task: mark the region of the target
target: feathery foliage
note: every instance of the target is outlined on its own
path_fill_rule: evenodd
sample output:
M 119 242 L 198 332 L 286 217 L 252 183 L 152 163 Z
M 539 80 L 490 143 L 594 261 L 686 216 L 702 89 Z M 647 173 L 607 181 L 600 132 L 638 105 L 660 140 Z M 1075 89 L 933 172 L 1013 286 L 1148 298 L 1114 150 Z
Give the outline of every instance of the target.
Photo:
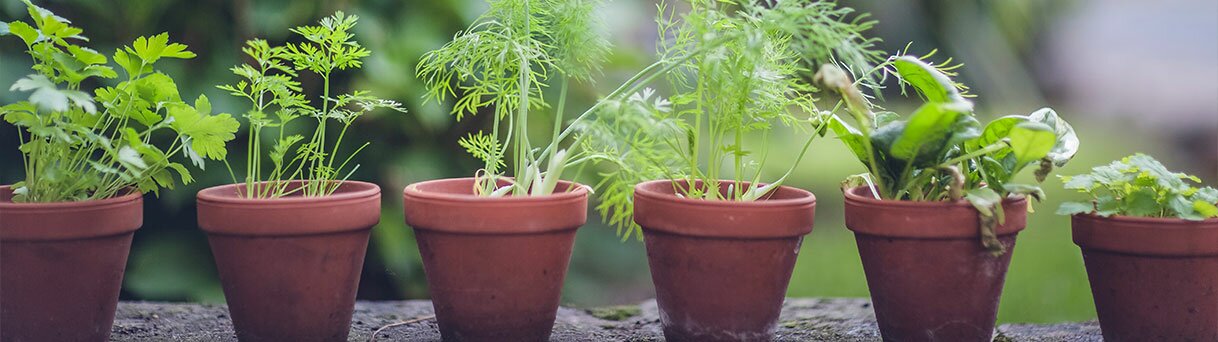
M 81 83 L 92 78 L 112 79 L 119 77 L 104 55 L 79 43 L 88 41 L 70 21 L 25 1 L 34 26 L 22 21 L 6 23 L 3 35 L 14 35 L 22 40 L 34 62 L 34 73 L 18 80 L 10 87 L 11 91 L 30 92 L 28 100 L 0 107 L 0 116 L 23 131 L 18 133 L 26 179 L 14 185 L 14 202 L 54 202 L 102 199 L 119 195 L 125 188 L 134 187 L 140 191 L 158 193 L 160 188 L 174 188 L 175 174 L 185 184 L 194 180 L 186 166 L 169 160 L 180 152 L 201 170 L 204 166 L 204 158 L 221 160 L 226 156 L 225 142 L 233 138 L 239 124 L 228 114 L 212 115 L 209 99 L 200 95 L 192 104 L 182 101 L 173 78 L 156 69 L 156 62 L 165 59 L 188 59 L 196 56 L 184 44 L 170 43 L 166 33 L 136 39 L 132 44 L 115 51 L 111 59 L 125 72 L 126 79 L 115 86 L 98 88 L 91 94 L 81 89 Z M 153 140 L 159 131 L 171 131 L 174 138 L 169 146 L 157 146 Z
M 383 108 L 402 112 L 406 111 L 398 102 L 377 98 L 362 90 L 335 96 L 331 95 L 331 76 L 336 71 L 361 68 L 362 62 L 371 52 L 361 46 L 350 32 L 358 21 L 358 16 L 347 16 L 341 11 L 324 19 L 316 26 L 301 26 L 290 30 L 303 38 L 304 42 L 273 46 L 260 39 L 249 40 L 242 50 L 254 63 L 235 66 L 229 70 L 241 78 L 236 84 L 217 86 L 232 95 L 249 101 L 253 107 L 244 115 L 250 123 L 244 194 L 248 198 L 275 198 L 299 192 L 304 196 L 324 196 L 333 193 L 360 165 L 355 165 L 347 171 L 347 163 L 369 144 L 363 144 L 340 160 L 339 149 L 347 131 L 357 118 L 371 111 Z M 323 91 L 318 99 L 321 103 L 320 108 L 311 103 L 304 93 L 299 80 L 303 69 L 322 78 Z M 313 132 L 307 139 L 300 135 L 285 135 L 286 125 L 299 118 L 312 118 L 317 122 Z M 273 145 L 266 155 L 271 161 L 271 170 L 264 170 L 262 137 L 265 129 L 272 129 L 275 136 Z M 340 126 L 337 138 L 332 141 L 327 136 L 329 123 Z M 301 179 L 305 182 L 302 187 L 292 188 L 290 180 Z
M 599 73 L 609 47 L 595 12 L 601 2 L 594 0 L 490 0 L 490 8 L 467 29 L 459 33 L 444 46 L 425 55 L 417 65 L 417 75 L 428 87 L 426 99 L 440 101 L 451 96 L 457 100 L 451 111 L 459 120 L 488 107 L 494 111 L 494 125 L 489 135 L 481 133 L 462 139 L 459 143 L 485 164 L 477 173 L 479 196 L 500 196 L 508 194 L 519 196 L 548 194 L 567 167 L 587 161 L 582 155 L 561 150 L 560 143 L 568 134 L 562 127 L 569 81 L 591 82 Z M 553 108 L 556 117 L 552 136 L 544 151 L 537 152 L 528 135 L 531 111 Z M 553 106 L 543 98 L 542 90 L 558 84 L 561 94 Z M 508 180 L 509 185 L 498 188 L 499 180 Z M 513 166 L 512 178 L 504 169 Z M 507 132 L 500 130 L 506 120 Z M 509 153 L 512 164 L 505 163 Z
M 841 63 L 845 68 L 863 73 L 884 59 L 881 51 L 874 50 L 875 39 L 865 38 L 862 33 L 874 25 L 863 15 L 853 15 L 853 11 L 832 2 L 781 1 L 768 4 L 719 0 L 691 0 L 689 12 L 679 15 L 664 2 L 657 6 L 661 62 L 674 93 L 668 100 L 656 95 L 649 89 L 628 98 L 606 98 L 612 104 L 599 107 L 595 119 L 582 124 L 589 150 L 597 151 L 594 157 L 610 165 L 597 187 L 602 199 L 597 209 L 616 227 L 623 239 L 641 235 L 633 221 L 632 187 L 639 182 L 657 179 L 672 179 L 679 196 L 696 199 L 749 201 L 762 199 L 785 181 L 805 154 L 816 134 L 811 135 L 784 175 L 771 182 L 763 182 L 762 168 L 767 161 L 771 132 L 781 126 L 817 132 L 826 125 L 815 105 L 813 95 L 817 90 L 810 82 L 812 68 L 823 63 Z M 745 146 L 746 135 L 761 133 L 768 139 L 759 146 Z M 684 181 L 692 186 L 680 187 L 676 181 Z M 718 190 L 725 185 L 727 192 Z

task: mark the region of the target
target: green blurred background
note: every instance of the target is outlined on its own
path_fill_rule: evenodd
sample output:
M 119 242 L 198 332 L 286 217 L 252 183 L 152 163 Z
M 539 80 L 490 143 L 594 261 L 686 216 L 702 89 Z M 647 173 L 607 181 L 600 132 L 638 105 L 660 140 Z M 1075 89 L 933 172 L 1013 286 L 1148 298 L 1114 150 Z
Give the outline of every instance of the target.
M 936 48 L 966 64 L 960 79 L 973 87 L 981 117 L 1027 113 L 1049 104 L 1073 123 L 1083 142 L 1078 157 L 1059 173 L 1071 175 L 1136 151 L 1154 154 L 1173 168 L 1197 174 L 1213 185 L 1218 179 L 1218 3 L 1211 0 L 1129 1 L 1076 0 L 1072 1 L 927 0 L 907 1 L 857 0 L 842 3 L 872 13 L 881 23 L 871 34 L 885 39 L 884 49 L 894 52 L 911 40 L 914 54 Z M 363 165 L 353 178 L 380 183 L 385 199 L 381 224 L 375 229 L 359 290 L 359 299 L 376 300 L 427 298 L 426 284 L 412 234 L 402 219 L 400 189 L 413 181 L 470 175 L 479 164 L 456 147 L 455 138 L 490 123 L 477 118 L 455 122 L 448 114 L 448 104 L 422 103 L 423 89 L 412 73 L 420 55 L 443 44 L 485 8 L 482 0 L 186 1 L 56 0 L 35 1 L 82 26 L 95 48 L 107 54 L 140 35 L 169 32 L 171 39 L 189 45 L 200 57 L 165 67 L 178 81 L 184 97 L 207 94 L 218 111 L 241 113 L 237 102 L 213 86 L 235 80 L 227 68 L 240 62 L 239 48 L 245 40 L 259 36 L 274 41 L 289 39 L 288 27 L 310 23 L 338 9 L 361 16 L 356 38 L 373 52 L 362 71 L 341 74 L 340 88 L 372 90 L 375 95 L 405 102 L 410 114 L 372 113 L 357 123 L 350 141 L 366 140 L 373 144 L 356 159 Z M 205 237 L 195 226 L 194 193 L 203 187 L 232 182 L 221 164 L 213 162 L 191 185 L 147 198 L 145 226 L 137 232 L 121 295 L 127 300 L 223 302 L 223 296 Z M 1060 182 L 1053 178 L 1044 185 L 1050 200 L 1038 205 L 1014 252 L 998 319 L 1004 322 L 1053 322 L 1091 319 L 1095 315 L 1080 255 L 1070 240 L 1068 219 L 1052 214 L 1059 202 L 1078 197 L 1060 190 Z M 806 239 L 788 293 L 792 296 L 866 297 L 868 292 L 852 236 L 843 226 L 840 180 L 863 169 L 833 138 L 816 141 L 791 185 L 811 190 L 819 196 L 816 228 Z M 654 296 L 641 242 L 622 242 L 594 215 L 579 234 L 563 296 L 566 305 L 583 306 L 634 303 Z M 573 88 L 574 102 L 586 105 L 651 61 L 655 49 L 654 0 L 608 0 L 603 16 L 616 47 L 599 84 Z M 29 72 L 29 61 L 17 39 L 0 37 L 0 84 L 7 85 Z M 0 123 L 0 183 L 9 184 L 22 178 L 15 128 Z M 0 5 L 0 20 L 27 19 L 20 1 L 6 0 Z M 778 137 L 792 142 L 781 155 L 794 155 L 802 140 L 792 132 L 777 132 Z M 892 108 L 905 113 L 910 105 L 894 92 L 886 95 Z M 3 91 L 0 103 L 20 101 L 26 94 Z M 779 176 L 787 165 L 771 161 L 768 175 Z M 235 142 L 230 148 L 232 161 L 245 158 Z

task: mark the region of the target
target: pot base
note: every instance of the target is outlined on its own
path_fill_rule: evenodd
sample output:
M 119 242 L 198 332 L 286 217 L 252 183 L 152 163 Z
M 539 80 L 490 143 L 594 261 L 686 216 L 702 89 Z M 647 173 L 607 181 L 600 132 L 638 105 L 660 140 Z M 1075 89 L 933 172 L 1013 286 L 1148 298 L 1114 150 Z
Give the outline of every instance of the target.
M 297 236 L 274 236 L 258 237 L 209 234 L 209 241 L 215 257 L 235 330 L 240 341 L 347 341 L 357 288 L 371 229 L 340 233 Z
M 885 341 L 991 341 L 1000 297 L 1016 238 L 1015 234 L 998 237 L 1008 252 L 998 257 L 991 256 L 975 238 L 943 239 L 922 239 L 885 237 L 856 233 L 856 239 L 881 334 Z
M 1182 257 L 1156 257 L 1115 253 L 1084 249 L 1083 255 L 1104 339 L 1111 342 L 1132 341 L 1218 341 L 1218 271 L 1218 256 Z

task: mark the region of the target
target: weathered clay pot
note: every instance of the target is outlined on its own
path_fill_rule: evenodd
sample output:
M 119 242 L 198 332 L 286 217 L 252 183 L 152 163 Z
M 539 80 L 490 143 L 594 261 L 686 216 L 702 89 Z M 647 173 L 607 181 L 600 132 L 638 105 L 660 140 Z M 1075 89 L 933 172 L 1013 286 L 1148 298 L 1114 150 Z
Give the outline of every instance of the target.
M 1072 221 L 1074 242 L 1081 247 L 1089 278 L 1101 329 L 1105 340 L 1110 342 L 1133 341 L 1218 341 L 1218 219 L 1201 221 L 1161 218 L 1115 217 L 1105 218 L 1092 215 L 1074 215 Z
M 133 233 L 142 225 L 142 196 L 134 192 L 108 199 L 76 202 L 36 203 L 13 203 L 11 186 L 0 186 L 0 341 L 106 341 L 110 334 Z
M 441 335 L 445 341 L 544 341 L 549 339 L 555 318 L 576 232 L 586 221 L 587 191 L 583 186 L 561 181 L 553 195 L 534 197 L 505 197 L 491 198 L 474 195 L 474 178 L 459 178 L 428 181 L 408 185 L 404 191 L 405 222 L 413 228 L 423 262 Z
M 320 197 L 289 196 L 276 199 L 247 199 L 239 197 L 237 190 L 245 185 L 225 185 L 201 190 L 197 196 L 199 225 L 207 234 L 216 262 L 231 316 L 238 338 L 243 341 L 346 341 L 370 231 L 380 220 L 380 188 L 373 184 L 346 180 L 333 195 Z
M 1025 199 L 1006 199 L 1003 204 L 1006 221 L 995 229 L 998 239 L 1006 248 L 1006 253 L 996 257 L 990 254 L 980 243 L 979 214 L 968 202 L 927 202 L 876 200 L 867 188 L 859 187 L 845 191 L 845 225 L 854 232 L 882 337 L 886 341 L 991 341 L 1000 297 L 1017 234 L 1026 226 L 1027 203 Z
M 665 338 L 670 341 L 768 341 L 772 338 L 803 236 L 812 231 L 816 198 L 810 192 L 785 186 L 773 191 L 768 197 L 755 201 L 716 201 L 681 198 L 675 195 L 674 186 L 686 187 L 688 183 L 661 180 L 642 183 L 635 187 L 634 219 L 642 227 Z M 722 189 L 731 183 L 723 182 Z

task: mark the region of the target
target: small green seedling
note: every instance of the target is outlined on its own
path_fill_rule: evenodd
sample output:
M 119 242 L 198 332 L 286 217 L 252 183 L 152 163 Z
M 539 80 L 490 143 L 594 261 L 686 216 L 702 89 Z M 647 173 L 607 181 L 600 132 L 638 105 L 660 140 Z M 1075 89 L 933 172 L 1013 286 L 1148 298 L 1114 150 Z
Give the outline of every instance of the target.
M 18 80 L 10 87 L 10 91 L 31 93 L 27 100 L 0 107 L 0 116 L 21 130 L 18 135 L 26 179 L 14 185 L 14 202 L 52 202 L 94 200 L 113 197 L 132 186 L 142 192 L 159 193 L 160 188 L 174 188 L 175 172 L 184 184 L 194 180 L 186 166 L 169 160 L 180 153 L 200 169 L 204 169 L 204 158 L 222 160 L 226 154 L 225 143 L 233 138 L 239 123 L 228 114 L 212 114 L 208 98 L 200 95 L 192 104 L 182 101 L 174 79 L 156 69 L 157 62 L 167 59 L 189 59 L 196 56 L 184 44 L 171 43 L 165 33 L 149 37 L 139 37 L 130 45 L 116 50 L 111 57 L 126 75 L 116 86 L 96 88 L 92 93 L 82 90 L 81 84 L 88 80 L 118 78 L 118 74 L 109 64 L 106 56 L 80 44 L 89 40 L 67 19 L 25 1 L 34 25 L 22 21 L 0 22 L 0 35 L 12 35 L 21 38 L 33 60 L 35 72 Z M 158 146 L 158 132 L 169 131 L 174 138 L 168 146 Z
M 1136 154 L 1103 166 L 1094 167 L 1091 173 L 1072 176 L 1060 176 L 1065 188 L 1077 190 L 1090 196 L 1090 202 L 1064 202 L 1056 212 L 1061 215 L 1092 214 L 1104 217 L 1116 215 L 1123 216 L 1177 218 L 1188 220 L 1201 220 L 1218 217 L 1218 190 L 1212 187 L 1198 188 L 1192 184 L 1200 184 L 1200 179 L 1195 176 L 1170 171 L 1158 161 L 1148 155 Z
M 339 149 L 348 130 L 357 118 L 371 111 L 382 108 L 406 112 L 398 102 L 377 98 L 362 90 L 336 96 L 332 94 L 332 76 L 337 71 L 361 68 L 363 59 L 372 53 L 355 41 L 351 32 L 359 18 L 338 12 L 321 20 L 319 26 L 302 26 L 290 30 L 304 38 L 304 42 L 273 46 L 261 38 L 248 41 L 242 51 L 255 62 L 236 66 L 229 70 L 242 79 L 235 84 L 217 86 L 232 95 L 249 101 L 252 106 L 244 115 L 250 124 L 243 196 L 249 198 L 277 198 L 299 192 L 303 196 L 325 196 L 333 193 L 360 166 L 347 167 L 352 158 L 369 144 L 363 144 L 342 158 Z M 300 81 L 302 69 L 321 78 L 322 92 L 318 98 L 321 107 L 312 104 L 303 92 Z M 309 137 L 286 133 L 288 124 L 299 118 L 310 118 L 317 123 Z M 268 152 L 263 150 L 263 137 L 268 129 L 273 131 L 274 143 Z M 328 135 L 328 125 L 339 125 L 338 136 L 331 141 Z M 290 180 L 303 180 L 302 187 L 292 187 Z M 264 154 L 272 162 L 268 171 Z M 230 168 L 234 182 L 240 182 Z

